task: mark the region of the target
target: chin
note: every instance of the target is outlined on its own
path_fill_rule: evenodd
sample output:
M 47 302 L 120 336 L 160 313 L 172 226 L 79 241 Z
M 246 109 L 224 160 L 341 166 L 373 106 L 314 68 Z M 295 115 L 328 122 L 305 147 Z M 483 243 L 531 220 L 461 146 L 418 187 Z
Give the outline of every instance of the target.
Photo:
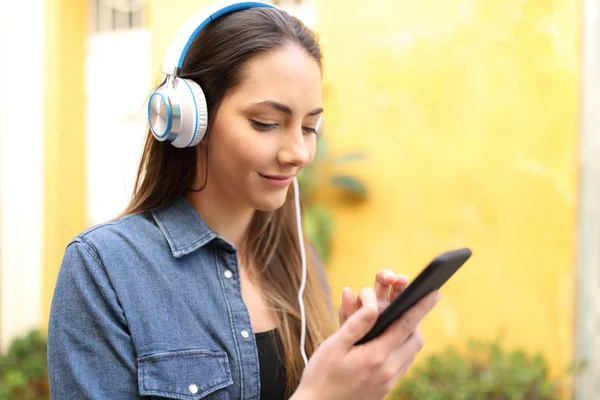
M 256 199 L 254 208 L 260 211 L 274 211 L 282 207 L 285 203 L 286 199 L 286 195 L 285 191 L 280 195 L 275 195 L 269 196 L 265 198 L 260 199 Z

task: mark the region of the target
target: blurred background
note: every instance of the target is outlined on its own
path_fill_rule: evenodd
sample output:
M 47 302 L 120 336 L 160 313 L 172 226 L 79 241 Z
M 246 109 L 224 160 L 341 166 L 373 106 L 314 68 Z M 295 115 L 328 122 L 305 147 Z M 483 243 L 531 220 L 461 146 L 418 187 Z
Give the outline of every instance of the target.
M 301 176 L 306 228 L 325 262 L 334 304 L 339 307 L 342 288 L 372 286 L 376 271 L 387 267 L 412 279 L 436 254 L 452 248 L 470 246 L 474 256 L 444 288 L 444 299 L 422 324 L 425 346 L 409 376 L 401 380 L 391 399 L 600 399 L 600 64 L 600 0 L 281 0 L 275 1 L 318 32 L 324 52 L 324 93 L 325 125 L 317 162 Z M 158 78 L 164 52 L 176 30 L 189 16 L 211 2 L 204 0 L 1 0 L 0 5 L 0 399 L 48 399 L 45 375 L 45 334 L 55 280 L 66 244 L 83 229 L 116 216 L 128 203 L 145 134 L 145 100 Z

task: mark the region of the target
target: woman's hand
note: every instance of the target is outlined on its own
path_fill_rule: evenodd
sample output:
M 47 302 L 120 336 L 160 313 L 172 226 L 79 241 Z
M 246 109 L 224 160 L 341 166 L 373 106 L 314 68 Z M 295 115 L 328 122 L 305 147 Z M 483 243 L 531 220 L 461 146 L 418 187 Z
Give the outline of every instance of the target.
M 335 400 L 339 399 L 374 400 L 381 400 L 389 393 L 399 379 L 412 364 L 415 357 L 424 345 L 418 324 L 427 313 L 432 309 L 439 299 L 439 291 L 434 291 L 413 306 L 378 337 L 362 345 L 353 345 L 359 340 L 372 328 L 379 314 L 376 303 L 371 300 L 364 302 L 359 310 L 351 314 L 337 332 L 329 337 L 317 348 L 304 371 L 298 388 L 292 397 L 292 400 Z
M 408 283 L 407 277 L 401 274 L 395 274 L 391 269 L 382 269 L 377 272 L 375 279 L 374 288 L 365 288 L 360 291 L 356 300 L 351 288 L 345 287 L 342 293 L 342 301 L 339 313 L 339 319 L 340 325 L 343 325 L 350 316 L 365 304 L 370 303 L 376 303 L 379 314 L 405 289 Z

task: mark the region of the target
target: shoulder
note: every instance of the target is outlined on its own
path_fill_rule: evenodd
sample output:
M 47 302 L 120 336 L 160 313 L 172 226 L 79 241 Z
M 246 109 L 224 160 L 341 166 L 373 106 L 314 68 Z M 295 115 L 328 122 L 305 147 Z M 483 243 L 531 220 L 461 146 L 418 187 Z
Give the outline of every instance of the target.
M 150 212 L 145 212 L 124 216 L 99 224 L 87 228 L 71 240 L 67 247 L 75 243 L 79 243 L 95 256 L 101 253 L 114 253 L 128 247 L 138 247 L 142 246 L 155 238 L 158 240 L 160 231 L 153 218 Z

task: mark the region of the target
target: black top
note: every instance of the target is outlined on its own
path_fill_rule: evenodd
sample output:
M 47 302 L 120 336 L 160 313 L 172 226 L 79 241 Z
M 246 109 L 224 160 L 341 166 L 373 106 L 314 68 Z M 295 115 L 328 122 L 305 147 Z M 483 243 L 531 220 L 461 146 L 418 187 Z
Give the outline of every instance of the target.
M 287 383 L 285 366 L 283 362 L 283 349 L 278 330 L 274 329 L 266 332 L 259 332 L 255 334 L 259 358 L 261 391 L 260 392 L 260 398 L 266 400 L 281 400 L 286 399 L 285 392 Z

